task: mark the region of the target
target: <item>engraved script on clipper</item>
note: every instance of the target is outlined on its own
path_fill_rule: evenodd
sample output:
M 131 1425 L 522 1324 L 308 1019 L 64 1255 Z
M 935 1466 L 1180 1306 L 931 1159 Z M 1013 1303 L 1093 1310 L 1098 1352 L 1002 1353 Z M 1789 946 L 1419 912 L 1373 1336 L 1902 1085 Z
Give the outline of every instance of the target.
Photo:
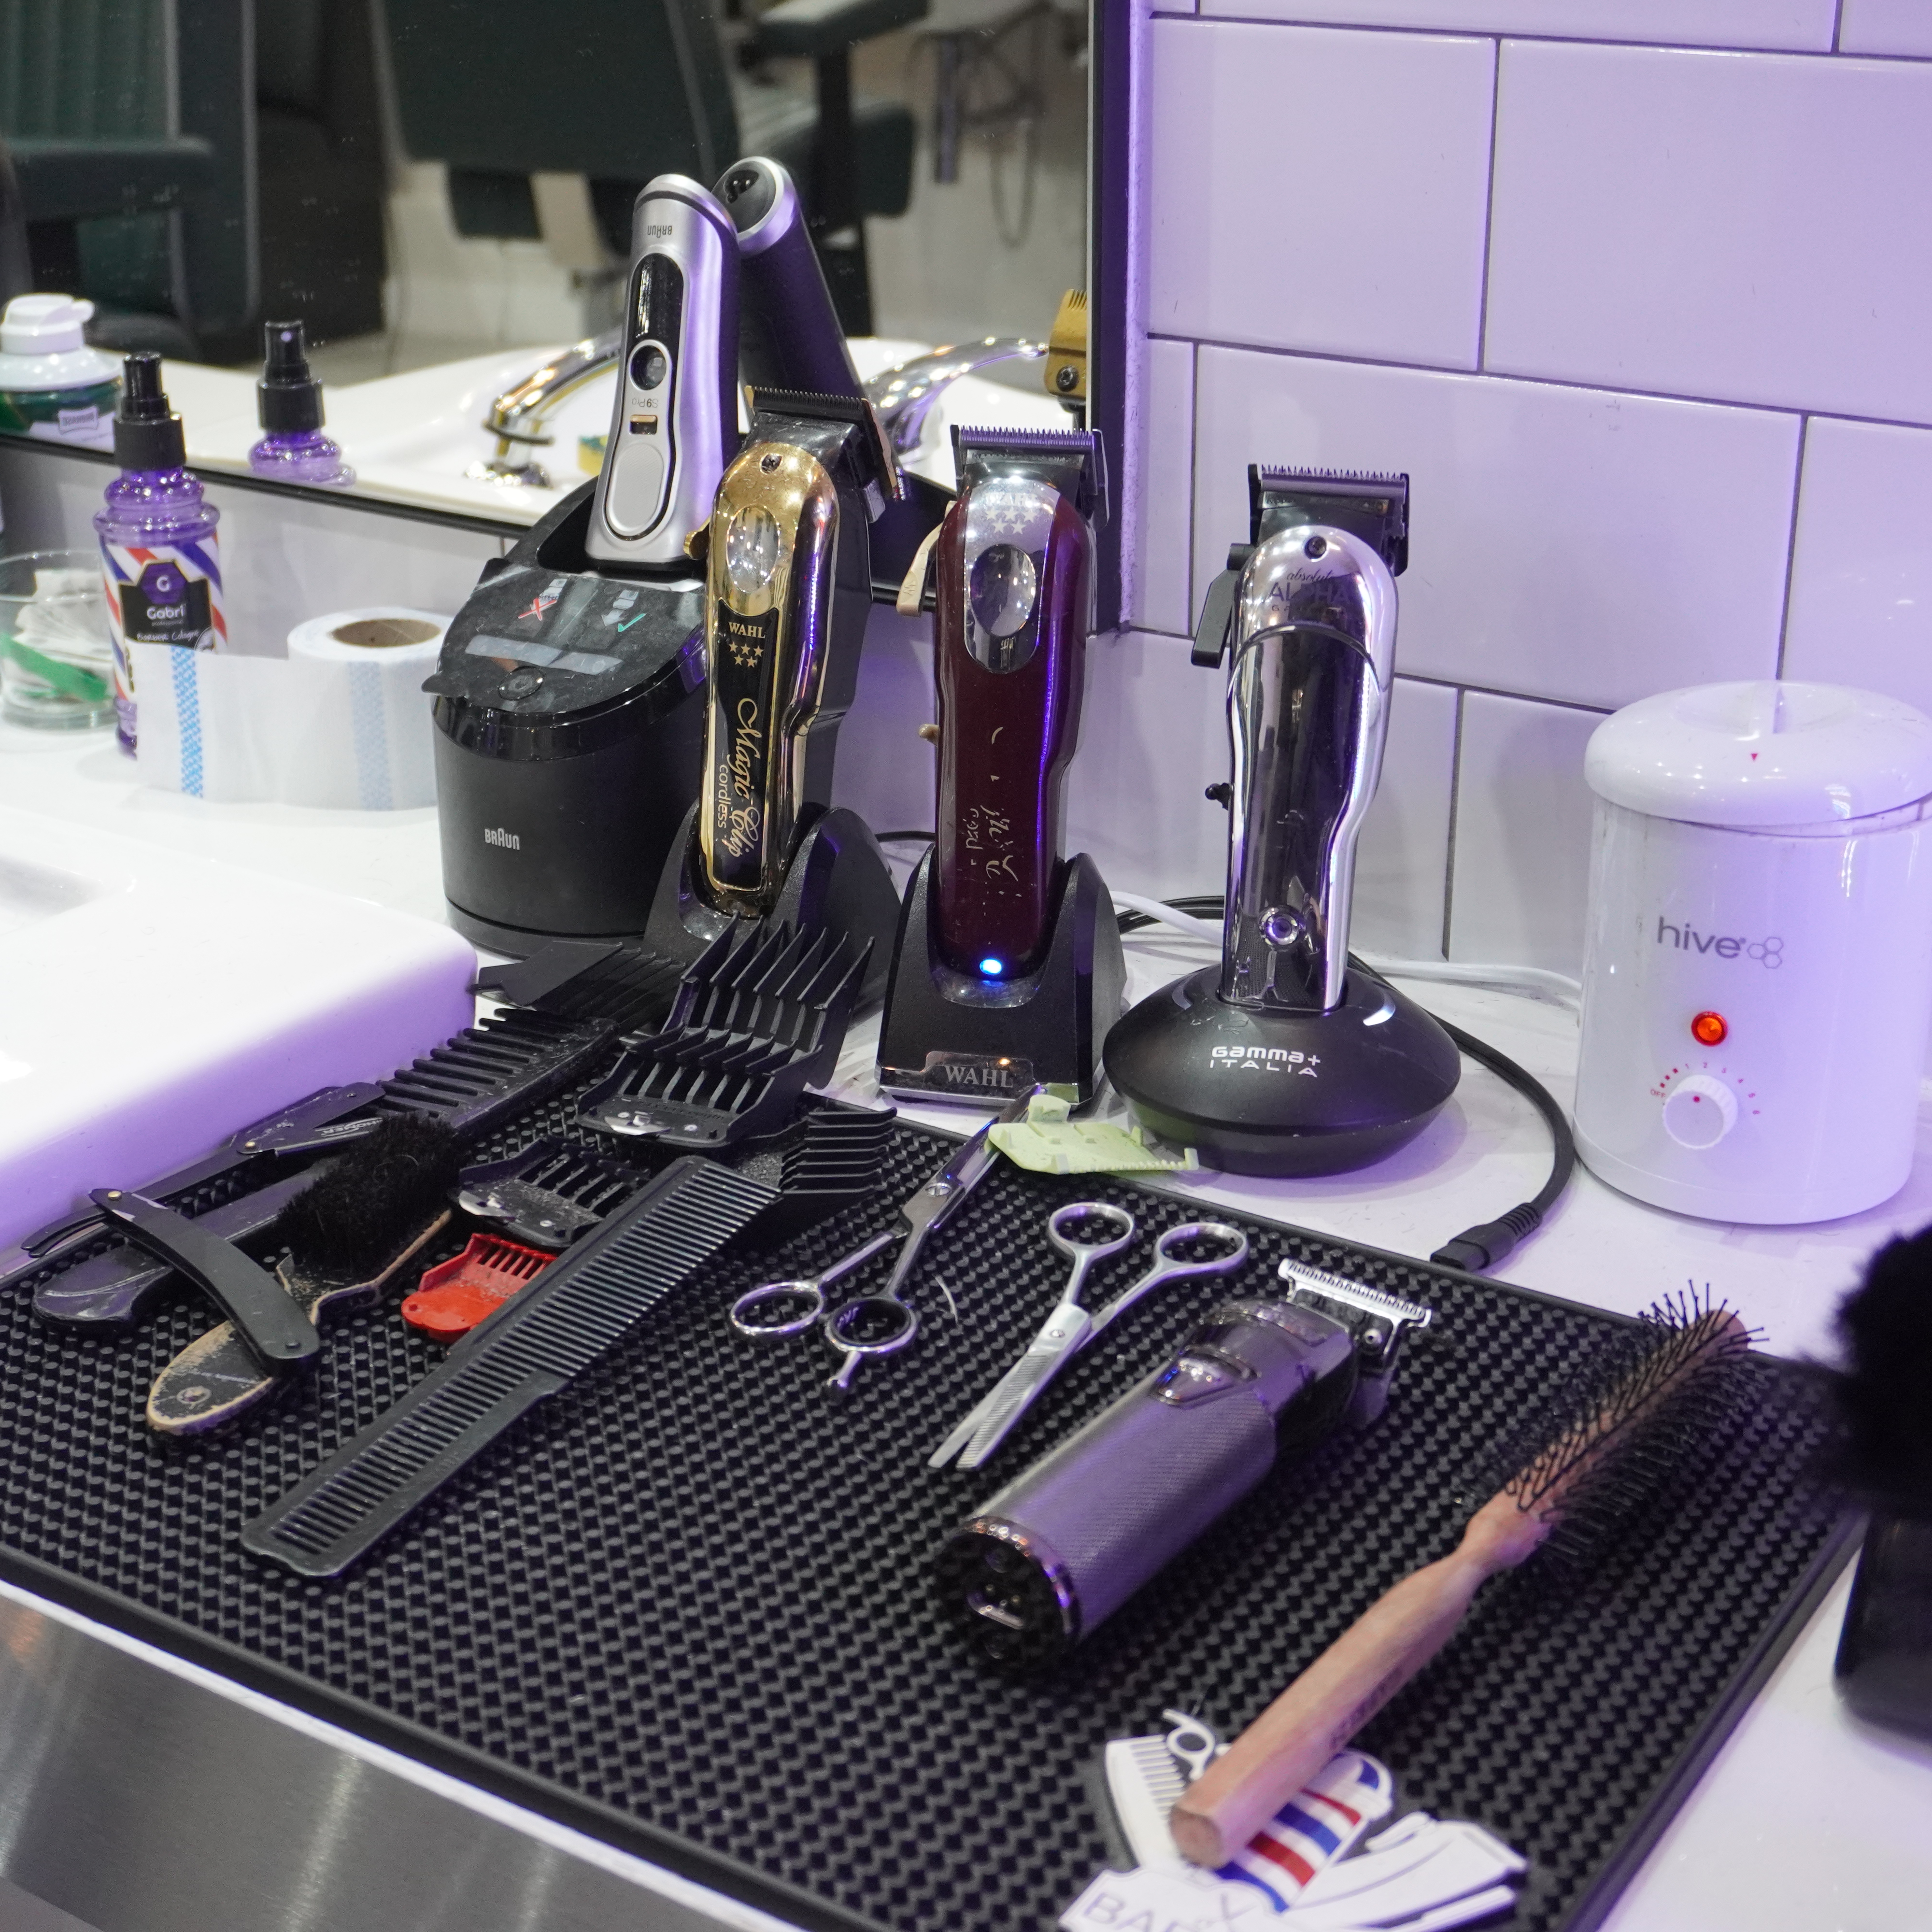
M 723 474 L 707 528 L 706 637 L 710 670 L 705 760 L 698 828 L 699 890 L 719 911 L 757 918 L 770 911 L 800 833 L 830 800 L 836 728 L 851 701 L 870 596 L 868 524 L 893 476 L 875 421 L 862 400 L 762 389 L 754 392 L 754 422 L 745 448 Z

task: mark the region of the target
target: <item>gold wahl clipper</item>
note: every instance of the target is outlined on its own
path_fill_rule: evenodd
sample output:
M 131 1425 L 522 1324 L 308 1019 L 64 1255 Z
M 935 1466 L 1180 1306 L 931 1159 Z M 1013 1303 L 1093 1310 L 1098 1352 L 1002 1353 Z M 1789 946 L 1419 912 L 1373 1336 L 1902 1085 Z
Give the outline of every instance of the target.
M 698 830 L 697 890 L 720 912 L 760 919 L 772 910 L 800 837 L 830 802 L 837 728 L 852 700 L 872 596 L 868 526 L 898 490 L 896 468 L 871 406 L 862 399 L 760 388 L 752 392 L 753 423 L 742 452 L 723 475 L 708 528 L 706 635 L 710 670 L 706 760 Z

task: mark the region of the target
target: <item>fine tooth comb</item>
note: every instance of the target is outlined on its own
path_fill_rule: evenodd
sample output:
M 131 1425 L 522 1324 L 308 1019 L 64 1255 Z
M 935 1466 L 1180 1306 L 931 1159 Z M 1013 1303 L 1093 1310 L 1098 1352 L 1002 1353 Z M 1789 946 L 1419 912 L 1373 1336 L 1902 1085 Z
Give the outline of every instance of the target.
M 264 1150 L 292 1155 L 368 1135 L 386 1115 L 436 1118 L 464 1140 L 476 1140 L 509 1116 L 580 1078 L 615 1039 L 615 1028 L 607 1021 L 568 1022 L 517 1009 L 490 1018 L 458 1035 L 382 1084 L 329 1090 L 243 1133 L 208 1163 L 211 1174 Z M 89 1330 L 125 1328 L 136 1324 L 176 1273 L 172 1264 L 149 1248 L 125 1244 L 78 1263 L 35 1290 L 36 1316 L 64 1327 Z M 285 1178 L 194 1220 L 208 1232 L 238 1242 L 266 1233 L 295 1192 L 316 1176 L 314 1168 L 291 1181 Z M 154 1184 L 146 1193 L 162 1197 L 208 1176 L 191 1168 Z M 343 1120 L 340 1113 L 364 1109 L 364 1118 Z
M 406 1262 L 448 1223 L 447 1198 L 458 1178 L 457 1138 L 441 1120 L 403 1115 L 390 1117 L 288 1203 L 278 1225 L 291 1250 L 272 1277 L 286 1297 L 284 1306 L 308 1327 L 310 1336 L 322 1316 L 370 1302 Z M 160 1434 L 181 1436 L 202 1434 L 236 1420 L 268 1396 L 285 1373 L 281 1367 L 267 1367 L 230 1321 L 209 1330 L 186 1346 L 162 1369 L 152 1386 L 147 1407 L 148 1424 Z
M 774 1188 L 711 1160 L 675 1160 L 644 1192 L 550 1267 L 406 1396 L 243 1531 L 244 1546 L 304 1576 L 334 1576 L 348 1567 L 459 1472 L 527 1411 L 558 1392 L 624 1341 L 664 1299 L 682 1289 L 777 1198 Z
M 456 1204 L 476 1219 L 495 1222 L 511 1240 L 555 1251 L 568 1246 L 645 1183 L 645 1176 L 596 1152 L 548 1136 L 506 1160 L 465 1168 L 459 1177 Z
M 1453 1638 L 1481 1583 L 1538 1554 L 1574 1576 L 1600 1558 L 1603 1543 L 1719 1429 L 1738 1401 L 1736 1367 L 1750 1336 L 1733 1312 L 1690 1296 L 1658 1304 L 1634 1328 L 1612 1331 L 1556 1401 L 1542 1408 L 1530 1431 L 1504 1450 L 1508 1478 L 1472 1518 L 1456 1550 L 1397 1583 L 1310 1666 L 1178 1802 L 1170 1822 L 1177 1848 L 1193 1863 L 1218 1868 Z
M 424 1272 L 417 1289 L 403 1301 L 400 1312 L 406 1324 L 442 1344 L 452 1344 L 478 1325 L 551 1264 L 554 1255 L 488 1234 L 475 1234 L 459 1256 Z
M 656 1035 L 628 1048 L 611 1074 L 583 1096 L 578 1117 L 586 1125 L 613 1135 L 665 1141 L 686 1148 L 712 1148 L 773 1132 L 786 1125 L 805 1089 L 831 1077 L 871 950 L 827 932 L 811 939 L 784 928 L 758 927 L 742 934 L 722 934 L 686 972 L 664 1025 Z

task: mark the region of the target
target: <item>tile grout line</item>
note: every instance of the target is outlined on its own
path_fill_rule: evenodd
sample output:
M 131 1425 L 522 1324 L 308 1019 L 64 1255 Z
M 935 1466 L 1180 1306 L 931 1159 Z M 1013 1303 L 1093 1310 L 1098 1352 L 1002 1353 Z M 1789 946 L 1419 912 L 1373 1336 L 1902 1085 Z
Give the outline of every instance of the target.
M 1500 58 L 1502 41 L 1499 38 L 1492 40 L 1491 124 L 1489 145 L 1487 180 L 1476 344 L 1476 370 L 1481 374 L 1486 368 L 1486 332 L 1496 202 L 1496 158 L 1500 117 Z
M 1195 618 L 1194 582 L 1196 544 L 1198 538 L 1200 404 L 1198 345 L 1191 342 L 1187 345 L 1190 361 L 1188 445 L 1190 457 L 1186 554 L 1184 576 L 1184 620 L 1191 626 Z
M 1474 369 L 1444 364 L 1408 362 L 1328 350 L 1298 349 L 1218 338 L 1150 334 L 1150 339 L 1189 342 L 1198 347 L 1276 357 L 1285 360 L 1328 362 L 1342 366 L 1453 377 L 1490 383 L 1510 382 L 1625 398 L 1685 404 L 1696 406 L 1785 417 L 1816 417 L 1837 422 L 1920 431 L 1932 430 L 1932 420 L 1866 415 L 1794 404 L 1768 404 L 1680 392 L 1621 387 L 1598 380 L 1539 376 L 1504 370 Z
M 1449 808 L 1446 837 L 1440 947 L 1442 958 L 1449 959 L 1454 905 L 1455 857 L 1460 807 L 1463 724 L 1466 692 L 1458 687 L 1455 700 Z
M 1844 51 L 1840 46 L 1844 0 L 1838 0 L 1838 12 L 1829 46 L 1792 46 L 1718 40 L 1661 40 L 1582 34 L 1568 34 L 1437 25 L 1415 26 L 1394 23 L 1230 14 L 1179 13 L 1152 9 L 1148 17 L 1196 22 L 1204 26 L 1240 26 L 1280 28 L 1360 34 L 1378 34 L 1408 38 L 1483 38 L 1493 32 L 1499 38 L 1535 45 L 1676 53 L 1716 52 L 1829 61 Z M 1876 52 L 1851 56 L 1898 64 L 1923 64 L 1928 56 Z
M 1808 416 L 1802 420 L 1795 462 L 1780 617 L 1773 676 L 1781 680 L 1788 646 L 1798 516 L 1810 420 Z

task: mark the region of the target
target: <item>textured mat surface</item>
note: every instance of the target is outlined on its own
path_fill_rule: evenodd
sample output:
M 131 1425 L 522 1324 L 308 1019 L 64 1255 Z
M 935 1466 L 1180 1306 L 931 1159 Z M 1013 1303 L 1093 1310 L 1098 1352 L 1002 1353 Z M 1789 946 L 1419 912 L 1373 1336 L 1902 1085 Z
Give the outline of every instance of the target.
M 210 1321 L 200 1303 L 178 1300 L 140 1333 L 108 1343 L 42 1328 L 21 1292 L 0 1310 L 0 1544 L 118 1600 L 124 1624 L 164 1617 L 301 1676 L 339 1722 L 370 1730 L 383 1713 L 487 1755 L 553 1813 L 582 1799 L 659 1828 L 729 1859 L 811 1895 L 806 1919 L 976 1932 L 1048 1927 L 1105 1859 L 1082 1774 L 1106 1738 L 1155 1730 L 1170 1705 L 1237 1730 L 1384 1588 L 1454 1544 L 1483 1449 L 1561 1383 L 1578 1344 L 1610 1318 L 1249 1221 L 1254 1256 L 1240 1275 L 1161 1290 L 1064 1376 L 987 1468 L 931 1473 L 925 1456 L 1026 1342 L 1064 1278 L 1042 1232 L 1051 1208 L 1080 1197 L 1118 1200 L 1139 1217 L 1136 1243 L 1094 1274 L 1090 1300 L 1135 1278 L 1157 1232 L 1190 1216 L 1182 1202 L 1091 1176 L 1064 1180 L 999 1168 L 928 1255 L 910 1291 L 926 1328 L 908 1354 L 862 1366 L 847 1402 L 822 1386 L 838 1358 L 816 1336 L 757 1342 L 728 1328 L 728 1302 L 757 1280 L 810 1272 L 879 1227 L 944 1156 L 938 1138 L 902 1127 L 875 1201 L 767 1256 L 730 1259 L 560 1400 L 538 1412 L 345 1579 L 305 1582 L 242 1551 L 238 1530 L 442 1358 L 387 1305 L 331 1330 L 319 1373 L 231 1436 L 182 1444 L 150 1436 L 141 1414 L 153 1373 Z M 1629 1857 L 1842 1544 L 1844 1526 L 1808 1474 L 1827 1425 L 1821 1391 L 1801 1370 L 1758 1360 L 1748 1413 L 1691 1471 L 1660 1521 L 1568 1598 L 1492 1585 L 1453 1648 L 1363 1734 L 1397 1773 L 1403 1802 L 1480 1821 L 1533 1861 L 1514 1924 L 1538 1932 L 1594 1922 Z M 1430 1301 L 1438 1326 L 1410 1351 L 1385 1421 L 1274 1476 L 1046 1682 L 1002 1682 L 969 1664 L 942 1626 L 928 1592 L 930 1557 L 945 1534 L 1028 1461 L 1159 1362 L 1215 1299 L 1264 1285 L 1289 1252 Z M 489 1144 L 494 1155 L 568 1124 L 555 1103 Z M 610 1814 L 584 1813 L 586 1828 L 622 1836 Z

